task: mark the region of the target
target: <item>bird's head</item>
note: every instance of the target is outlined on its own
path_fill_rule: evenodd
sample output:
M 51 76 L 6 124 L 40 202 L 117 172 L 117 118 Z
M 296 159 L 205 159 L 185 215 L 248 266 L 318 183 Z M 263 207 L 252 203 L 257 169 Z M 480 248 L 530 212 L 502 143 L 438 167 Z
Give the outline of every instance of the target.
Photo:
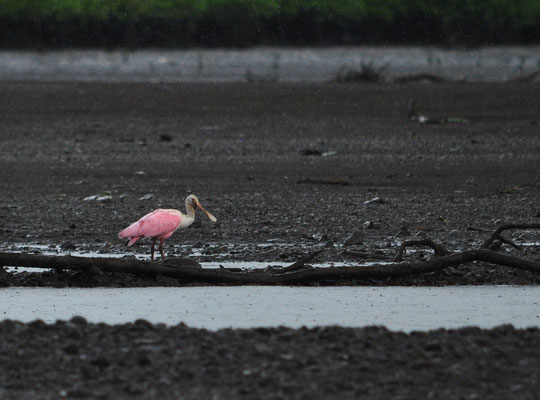
M 192 194 L 193 195 L 189 195 L 186 199 L 186 208 L 192 207 L 193 208 L 198 208 L 205 213 L 212 222 L 216 222 L 217 220 L 214 216 L 203 207 L 200 202 L 196 196 Z

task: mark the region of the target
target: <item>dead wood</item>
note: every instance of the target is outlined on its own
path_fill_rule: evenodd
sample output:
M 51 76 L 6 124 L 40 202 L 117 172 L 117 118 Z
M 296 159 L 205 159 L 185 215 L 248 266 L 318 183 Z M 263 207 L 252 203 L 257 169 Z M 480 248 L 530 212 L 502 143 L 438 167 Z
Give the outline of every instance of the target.
M 540 272 L 540 262 L 527 260 L 520 258 L 499 253 L 491 250 L 480 249 L 478 250 L 469 250 L 440 257 L 436 257 L 424 262 L 405 262 L 393 264 L 377 264 L 367 267 L 358 266 L 354 267 L 345 267 L 317 268 L 310 270 L 302 270 L 288 274 L 276 276 L 276 278 L 281 278 L 281 284 L 290 284 L 309 283 L 318 281 L 339 280 L 372 279 L 394 277 L 404 277 L 418 274 L 438 271 L 446 268 L 476 261 L 480 261 L 538 273 Z
M 421 239 L 417 240 L 409 240 L 402 243 L 399 248 L 397 253 L 394 257 L 392 261 L 397 262 L 401 262 L 403 258 L 403 254 L 408 247 L 424 246 L 428 246 L 434 250 L 435 256 L 443 256 L 451 254 L 451 252 L 443 246 L 437 243 L 430 239 Z
M 197 268 L 202 268 L 202 266 L 197 262 L 195 260 L 177 257 L 170 257 L 161 263 L 165 266 L 176 268 L 180 268 L 184 267 L 189 266 Z
M 443 269 L 473 262 L 483 262 L 531 272 L 540 273 L 540 262 L 500 253 L 488 248 L 494 241 L 501 238 L 501 232 L 512 229 L 540 229 L 540 224 L 506 224 L 498 227 L 492 235 L 482 244 L 481 248 L 452 253 L 443 246 L 429 239 L 405 241 L 400 247 L 394 259 L 401 259 L 407 247 L 416 246 L 428 246 L 434 250 L 436 256 L 426 261 L 414 262 L 398 262 L 391 264 L 376 264 L 369 266 L 347 266 L 323 268 L 307 268 L 307 263 L 314 259 L 323 249 L 318 250 L 285 268 L 241 270 L 234 269 L 205 269 L 192 260 L 176 259 L 167 264 L 123 258 L 92 258 L 69 256 L 51 256 L 15 253 L 0 253 L 0 266 L 16 266 L 85 271 L 92 274 L 98 271 L 113 273 L 126 273 L 138 275 L 160 275 L 177 279 L 181 282 L 197 282 L 202 283 L 244 285 L 248 284 L 263 285 L 294 285 L 345 280 L 370 279 L 382 279 L 392 277 L 404 277 L 419 274 L 439 271 Z
M 288 266 L 281 268 L 273 270 L 275 272 L 279 273 L 283 273 L 290 272 L 305 268 L 307 263 L 311 261 L 317 256 L 325 249 L 323 248 L 320 249 L 299 260 L 295 262 Z
M 90 271 L 96 268 L 104 272 L 129 273 L 138 275 L 149 274 L 162 274 L 166 276 L 167 272 L 176 270 L 180 267 L 185 268 L 201 268 L 200 264 L 192 260 L 175 258 L 167 261 L 168 265 L 155 262 L 141 261 L 134 258 L 107 258 L 101 257 L 97 258 L 85 257 L 80 257 L 68 255 L 64 256 L 51 256 L 17 253 L 8 253 L 0 252 L 0 266 L 14 266 L 57 269 L 58 270 L 67 270 Z
M 533 223 L 531 224 L 504 224 L 499 226 L 492 234 L 481 246 L 481 248 L 489 248 L 496 239 L 500 240 L 501 242 L 509 244 L 518 249 L 520 249 L 519 247 L 508 239 L 501 236 L 501 233 L 507 230 L 528 229 L 540 229 L 540 223 Z
M 43 268 L 80 270 L 91 272 L 97 268 L 102 271 L 128 273 L 139 275 L 159 275 L 176 278 L 183 282 L 196 282 L 244 285 L 248 284 L 265 285 L 289 285 L 328 281 L 364 279 L 372 279 L 394 277 L 404 277 L 417 274 L 439 271 L 446 268 L 476 261 L 480 261 L 538 273 L 540 272 L 540 262 L 527 260 L 486 249 L 464 251 L 430 259 L 423 262 L 406 262 L 391 264 L 376 264 L 368 267 L 362 266 L 318 268 L 305 268 L 287 272 L 278 271 L 270 273 L 265 270 L 258 269 L 235 272 L 222 269 L 206 269 L 189 266 L 178 268 L 173 268 L 156 263 L 135 260 L 75 257 L 71 256 L 52 256 L 0 253 L 0 265 L 12 265 Z

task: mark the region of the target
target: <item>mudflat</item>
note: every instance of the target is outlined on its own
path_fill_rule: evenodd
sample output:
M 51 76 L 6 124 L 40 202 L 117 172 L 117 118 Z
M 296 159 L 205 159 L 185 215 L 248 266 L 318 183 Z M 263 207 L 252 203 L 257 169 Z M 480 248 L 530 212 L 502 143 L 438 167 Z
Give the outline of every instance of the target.
M 184 208 L 184 198 L 193 192 L 219 220 L 214 224 L 201 213 L 192 228 L 178 232 L 165 243 L 167 256 L 188 256 L 200 261 L 294 261 L 320 246 L 327 245 L 319 261 L 351 261 L 390 260 L 403 239 L 429 237 L 456 251 L 478 246 L 501 222 L 537 222 L 540 215 L 538 198 L 540 165 L 539 84 L 311 84 L 236 84 L 50 83 L 4 82 L 0 84 L 0 184 L 2 188 L 0 242 L 4 250 L 35 250 L 28 244 L 70 251 L 109 253 L 149 253 L 149 243 L 142 241 L 128 249 L 116 236 L 121 229 L 155 208 Z M 392 284 L 538 283 L 538 277 L 500 267 L 466 268 Z M 538 259 L 538 236 L 533 232 L 515 232 L 524 245 L 519 255 Z M 360 235 L 355 245 L 343 245 L 354 232 Z M 432 253 L 427 248 L 412 255 L 419 259 Z M 86 199 L 97 194 L 105 195 L 105 201 Z M 502 251 L 516 251 L 506 244 Z M 420 116 L 428 119 L 427 123 L 418 122 Z
M 168 256 L 188 256 L 200 261 L 294 261 L 317 248 L 326 246 L 319 260 L 332 262 L 390 260 L 402 239 L 429 237 L 455 250 L 478 246 L 501 222 L 535 222 L 539 219 L 540 124 L 539 84 L 332 84 L 310 85 L 264 84 L 138 84 L 1 82 L 0 87 L 0 242 L 3 250 L 149 254 L 148 242 L 126 249 L 116 233 L 153 208 L 182 208 L 185 196 L 193 192 L 219 220 L 215 225 L 200 214 L 195 225 L 170 237 L 165 250 Z M 518 330 L 508 326 L 489 330 L 473 328 L 405 334 L 380 328 L 344 328 L 225 330 L 215 332 L 140 322 L 119 326 L 87 323 L 83 318 L 55 324 L 0 322 L 0 398 L 38 398 L 260 398 L 534 398 L 538 389 L 538 329 Z M 539 276 L 499 267 L 474 264 L 414 278 L 356 284 L 535 284 Z M 183 283 L 144 278 L 60 273 L 0 275 L 6 285 L 96 286 L 175 285 Z M 538 235 L 528 230 L 511 236 L 523 246 L 520 252 L 505 245 L 502 251 L 538 260 Z M 427 249 L 407 256 L 417 260 L 430 256 Z M 356 244 L 344 245 L 356 231 Z M 431 123 L 419 123 L 418 116 L 427 117 Z M 87 198 L 101 194 L 102 201 Z

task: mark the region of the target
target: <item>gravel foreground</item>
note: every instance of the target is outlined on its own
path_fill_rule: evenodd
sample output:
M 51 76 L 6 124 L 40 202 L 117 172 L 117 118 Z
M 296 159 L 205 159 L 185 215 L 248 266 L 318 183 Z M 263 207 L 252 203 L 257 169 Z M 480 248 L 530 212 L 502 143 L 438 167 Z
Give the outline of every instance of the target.
M 49 325 L 40 320 L 25 324 L 8 320 L 0 322 L 0 398 L 5 399 L 44 399 L 73 398 L 120 399 L 142 398 L 147 399 L 200 399 L 204 398 L 225 399 L 361 399 L 366 398 L 389 399 L 413 399 L 422 398 L 445 399 L 536 399 L 540 385 L 540 371 L 537 367 L 540 356 L 540 331 L 536 328 L 517 330 L 507 325 L 488 330 L 473 328 L 406 333 L 390 331 L 382 327 L 352 328 L 330 327 L 307 329 L 267 328 L 209 331 L 190 328 L 182 324 L 177 326 L 154 325 L 142 320 L 123 325 L 89 324 L 83 317 L 74 317 L 70 322 L 62 321 Z

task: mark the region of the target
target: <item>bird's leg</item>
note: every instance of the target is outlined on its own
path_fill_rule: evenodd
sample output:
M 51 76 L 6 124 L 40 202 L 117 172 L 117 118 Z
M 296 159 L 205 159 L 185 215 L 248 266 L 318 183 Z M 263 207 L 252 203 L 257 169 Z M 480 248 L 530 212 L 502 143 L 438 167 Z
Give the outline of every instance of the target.
M 156 238 L 154 238 L 152 239 L 151 252 L 151 261 L 154 261 L 154 248 L 156 240 Z
M 161 254 L 162 260 L 163 262 L 165 259 L 164 253 L 163 250 L 163 246 L 164 240 L 165 239 L 161 238 L 160 241 L 159 249 Z

